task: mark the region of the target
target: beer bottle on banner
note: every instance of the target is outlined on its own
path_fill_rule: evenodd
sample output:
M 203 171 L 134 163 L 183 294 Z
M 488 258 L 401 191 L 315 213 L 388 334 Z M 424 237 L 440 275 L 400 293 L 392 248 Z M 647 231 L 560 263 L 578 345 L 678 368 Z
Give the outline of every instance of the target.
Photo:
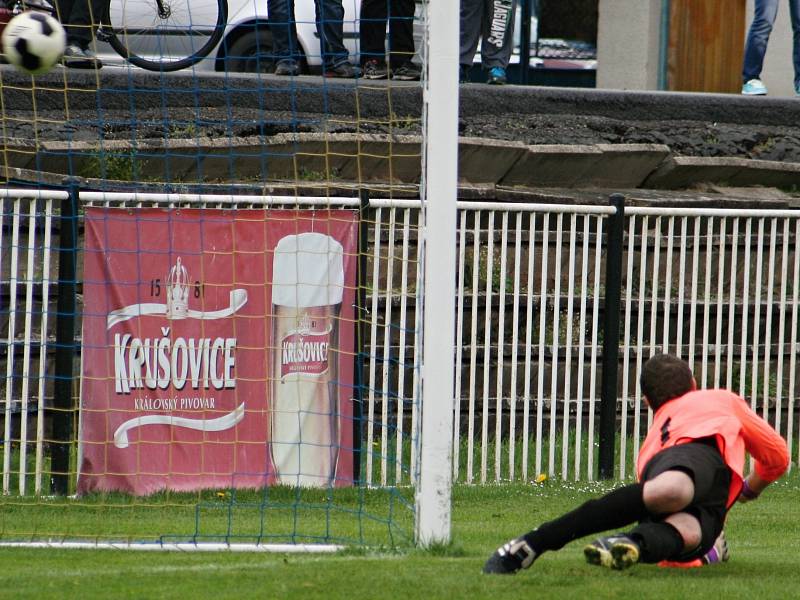
M 272 460 L 278 483 L 308 487 L 330 485 L 335 475 L 339 444 L 338 335 L 338 319 L 344 288 L 343 246 L 332 237 L 318 232 L 284 236 L 274 249 L 272 294 L 271 381 L 270 431 Z

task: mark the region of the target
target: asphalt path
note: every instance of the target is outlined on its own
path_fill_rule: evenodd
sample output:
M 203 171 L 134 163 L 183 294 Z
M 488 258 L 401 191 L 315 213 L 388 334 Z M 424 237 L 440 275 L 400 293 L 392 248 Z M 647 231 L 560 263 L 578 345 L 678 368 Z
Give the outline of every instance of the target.
M 269 75 L 212 73 L 185 71 L 163 74 L 123 68 L 105 68 L 97 72 L 58 68 L 45 75 L 32 78 L 4 65 L 0 69 L 4 112 L 61 109 L 130 112 L 178 108 L 232 108 L 371 117 L 383 116 L 390 113 L 419 117 L 423 103 L 420 83 L 325 79 L 317 76 L 288 78 Z M 745 97 L 738 95 L 510 86 L 491 86 L 483 84 L 461 84 L 460 89 L 460 115 L 462 119 L 483 118 L 487 116 L 545 114 L 555 115 L 578 114 L 629 120 L 684 120 L 751 125 L 777 125 L 794 126 L 800 122 L 800 98 Z

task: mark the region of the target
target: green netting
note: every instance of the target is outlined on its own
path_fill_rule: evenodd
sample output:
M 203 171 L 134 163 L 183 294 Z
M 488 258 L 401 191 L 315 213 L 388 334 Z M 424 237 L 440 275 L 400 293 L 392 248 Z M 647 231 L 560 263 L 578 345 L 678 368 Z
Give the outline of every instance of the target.
M 359 1 L 344 0 L 343 49 L 320 47 L 312 3 L 298 1 L 295 16 L 281 22 L 278 4 L 260 1 L 168 3 L 170 14 L 153 27 L 141 5 L 114 0 L 91 18 L 102 26 L 93 46 L 103 66 L 81 69 L 60 65 L 35 78 L 10 66 L 0 68 L 2 283 L 0 365 L 6 376 L 0 390 L 3 468 L 0 541 L 187 542 L 405 545 L 413 542 L 419 351 L 416 314 L 419 212 L 376 207 L 369 199 L 418 199 L 421 168 L 421 82 L 332 77 L 345 61 L 360 64 Z M 273 40 L 291 21 L 297 31 L 297 77 L 273 73 L 283 56 Z M 300 392 L 277 409 L 280 390 L 302 380 L 328 398 L 326 416 L 319 402 L 303 406 Z M 421 43 L 420 16 L 390 17 L 415 31 L 415 44 Z M 293 444 L 322 457 L 320 469 L 290 449 Z M 342 260 L 340 280 L 332 266 L 304 280 L 318 265 Z M 281 279 L 282 257 L 294 266 L 294 280 Z M 300 241 L 316 236 L 325 246 L 303 247 Z M 322 26 L 330 34 L 334 15 L 325 14 Z

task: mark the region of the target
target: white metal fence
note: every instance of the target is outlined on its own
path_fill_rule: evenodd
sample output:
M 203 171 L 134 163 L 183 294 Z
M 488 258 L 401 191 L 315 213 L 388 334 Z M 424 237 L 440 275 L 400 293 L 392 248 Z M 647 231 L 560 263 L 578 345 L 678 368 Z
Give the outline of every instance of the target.
M 2 488 L 5 495 L 11 492 L 11 472 L 25 473 L 30 469 L 34 474 L 34 494 L 42 492 L 45 456 L 45 402 L 48 365 L 45 342 L 52 327 L 51 311 L 52 251 L 54 203 L 67 197 L 67 192 L 32 192 L 28 190 L 3 190 L 0 217 L 0 261 L 2 276 L 0 284 L 0 323 L 4 332 L 0 357 L 5 361 L 5 379 L 3 387 L 3 475 Z M 18 477 L 17 492 L 21 495 L 28 493 L 28 477 Z M 29 459 L 30 444 L 17 441 L 33 439 L 33 465 Z M 15 437 L 11 429 L 16 419 L 19 432 Z M 29 418 L 17 418 L 25 414 Z
M 480 482 L 533 478 L 541 473 L 566 479 L 595 478 L 602 349 L 607 223 L 614 207 L 459 202 L 457 265 L 441 265 L 442 277 L 457 277 L 455 419 L 453 474 L 459 481 Z M 636 384 L 642 361 L 657 350 L 676 353 L 692 363 L 700 386 L 725 386 L 739 392 L 785 436 L 797 461 L 797 378 L 800 211 L 628 208 L 625 213 L 618 400 L 617 474 L 628 478 L 650 417 Z M 3 494 L 46 493 L 49 395 L 51 391 L 57 239 L 55 205 L 67 194 L 4 190 L 0 231 L 2 358 L 6 375 L 2 392 L 3 440 Z M 372 200 L 365 216 L 370 231 L 363 251 L 365 304 L 360 311 L 364 319 L 363 478 L 368 485 L 407 483 L 416 466 L 417 389 L 421 356 L 415 307 L 420 270 L 418 236 L 420 217 L 417 201 Z M 83 194 L 80 201 L 111 206 L 235 206 L 294 205 L 323 207 L 359 206 L 359 199 L 176 195 Z M 449 398 L 426 398 L 424 402 L 450 402 Z

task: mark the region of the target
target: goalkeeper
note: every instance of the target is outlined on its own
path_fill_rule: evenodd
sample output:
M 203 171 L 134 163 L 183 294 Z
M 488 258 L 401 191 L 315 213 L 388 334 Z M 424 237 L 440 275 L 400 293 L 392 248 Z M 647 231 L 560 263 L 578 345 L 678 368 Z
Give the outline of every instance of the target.
M 617 489 L 600 498 L 588 501 L 574 510 L 504 544 L 489 558 L 483 569 L 485 573 L 511 574 L 528 567 L 545 551 L 559 549 L 571 541 L 591 534 L 621 528 L 638 521 L 633 529 L 596 540 L 584 547 L 585 559 L 591 564 L 622 570 L 637 563 L 657 563 L 663 561 L 691 562 L 707 555 L 722 532 L 726 513 L 734 503 L 754 500 L 772 482 L 779 478 L 789 466 L 789 454 L 785 440 L 738 395 L 725 390 L 698 390 L 689 365 L 674 356 L 662 354 L 654 356 L 645 363 L 640 380 L 643 396 L 655 412 L 653 423 L 641 448 L 637 464 L 638 482 Z M 742 477 L 746 450 L 755 460 L 755 467 L 747 477 Z

